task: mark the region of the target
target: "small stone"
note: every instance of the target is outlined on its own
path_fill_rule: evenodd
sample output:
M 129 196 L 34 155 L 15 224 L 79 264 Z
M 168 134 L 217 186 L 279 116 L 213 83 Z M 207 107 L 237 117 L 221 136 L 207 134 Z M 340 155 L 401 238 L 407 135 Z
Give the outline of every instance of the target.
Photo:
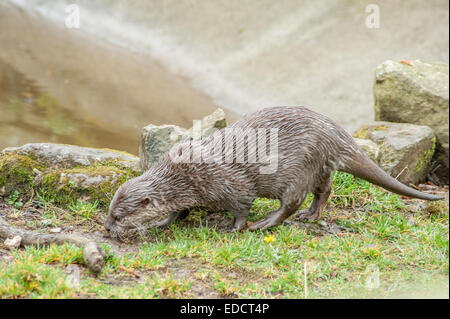
M 59 233 L 63 230 L 59 227 L 55 228 L 53 228 L 48 231 L 51 233 Z
M 16 249 L 20 246 L 22 239 L 22 237 L 20 236 L 15 236 L 12 238 L 7 238 L 4 242 L 5 246 L 9 249 L 11 250 Z

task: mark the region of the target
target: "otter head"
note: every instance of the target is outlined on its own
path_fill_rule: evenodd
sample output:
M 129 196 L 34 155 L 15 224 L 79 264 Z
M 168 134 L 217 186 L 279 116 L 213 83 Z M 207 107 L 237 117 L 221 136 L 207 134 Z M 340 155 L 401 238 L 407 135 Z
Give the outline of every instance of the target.
M 134 233 L 146 229 L 146 224 L 159 221 L 169 215 L 168 207 L 163 206 L 154 185 L 149 177 L 143 175 L 129 180 L 120 186 L 110 204 L 107 218 L 105 222 L 105 229 L 114 236 L 120 237 L 127 233 Z

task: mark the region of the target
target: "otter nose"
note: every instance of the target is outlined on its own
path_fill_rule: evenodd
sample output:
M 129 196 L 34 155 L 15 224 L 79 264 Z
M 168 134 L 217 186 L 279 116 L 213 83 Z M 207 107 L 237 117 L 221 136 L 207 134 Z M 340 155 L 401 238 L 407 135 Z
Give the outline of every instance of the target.
M 107 218 L 105 222 L 104 228 L 105 226 L 106 231 L 109 231 L 107 232 L 111 231 L 112 227 L 112 222 L 110 218 Z

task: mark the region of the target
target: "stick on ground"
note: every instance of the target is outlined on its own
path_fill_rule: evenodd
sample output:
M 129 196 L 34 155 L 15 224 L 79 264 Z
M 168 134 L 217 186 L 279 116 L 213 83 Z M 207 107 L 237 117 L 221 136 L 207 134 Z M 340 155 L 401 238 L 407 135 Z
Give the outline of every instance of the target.
M 104 260 L 105 254 L 101 248 L 99 247 L 97 243 L 79 234 L 57 234 L 39 233 L 32 231 L 25 230 L 9 225 L 4 219 L 0 217 L 0 238 L 6 239 L 18 236 L 22 237 L 21 246 L 32 245 L 46 246 L 53 244 L 61 245 L 65 243 L 70 243 L 83 248 L 83 256 L 86 266 L 95 274 L 99 274 L 104 264 Z

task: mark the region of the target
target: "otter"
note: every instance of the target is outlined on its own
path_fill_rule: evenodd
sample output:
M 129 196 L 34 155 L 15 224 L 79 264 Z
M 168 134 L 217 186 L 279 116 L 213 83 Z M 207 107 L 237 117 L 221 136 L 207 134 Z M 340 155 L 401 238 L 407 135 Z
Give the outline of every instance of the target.
M 347 132 L 325 116 L 301 106 L 282 106 L 266 108 L 246 116 L 226 128 L 219 130 L 199 141 L 185 141 L 177 144 L 154 165 L 140 176 L 131 179 L 120 186 L 111 202 L 105 225 L 106 230 L 116 235 L 124 234 L 129 231 L 145 229 L 146 224 L 152 223 L 156 226 L 168 225 L 174 220 L 186 217 L 189 208 L 206 207 L 213 211 L 229 211 L 233 216 L 232 230 L 240 230 L 245 226 L 253 200 L 257 197 L 279 199 L 281 204 L 279 209 L 249 226 L 250 230 L 265 230 L 280 223 L 298 210 L 308 193 L 315 195 L 310 209 L 297 213 L 299 218 L 312 220 L 319 219 L 331 191 L 331 172 L 336 171 L 346 172 L 401 195 L 427 200 L 441 200 L 445 197 L 424 193 L 411 188 L 391 177 L 366 156 Z M 266 145 L 260 142 L 266 142 L 275 152 L 267 157 Z M 232 140 L 225 140 L 230 129 L 234 135 Z M 276 160 L 275 169 L 268 169 L 272 160 Z M 195 154 L 205 155 L 199 160 Z

